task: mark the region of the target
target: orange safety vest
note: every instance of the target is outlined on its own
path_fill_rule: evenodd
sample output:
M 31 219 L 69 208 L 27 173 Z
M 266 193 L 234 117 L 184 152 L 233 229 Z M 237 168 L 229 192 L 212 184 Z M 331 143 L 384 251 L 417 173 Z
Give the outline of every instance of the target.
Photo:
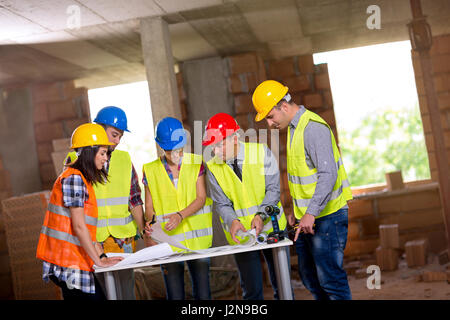
M 38 243 L 36 256 L 37 258 L 51 263 L 55 265 L 63 267 L 88 271 L 93 271 L 93 261 L 82 247 L 73 229 L 72 221 L 69 208 L 64 206 L 61 180 L 75 174 L 80 175 L 87 188 L 89 196 L 87 201 L 84 204 L 85 221 L 91 237 L 92 241 L 96 242 L 96 230 L 98 213 L 95 194 L 92 185 L 87 182 L 79 170 L 75 169 L 69 167 L 59 176 L 54 184 L 49 203 L 45 216 Z

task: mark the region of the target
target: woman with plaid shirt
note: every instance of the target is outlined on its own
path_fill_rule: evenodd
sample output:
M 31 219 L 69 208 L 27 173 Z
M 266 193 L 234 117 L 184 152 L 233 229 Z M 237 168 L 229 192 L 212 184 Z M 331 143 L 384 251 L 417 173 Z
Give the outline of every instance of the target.
M 51 280 L 62 289 L 64 300 L 75 299 L 100 300 L 106 299 L 104 293 L 93 275 L 93 265 L 104 267 L 112 266 L 122 259 L 118 257 L 112 258 L 106 257 L 101 247 L 95 243 L 98 213 L 95 194 L 91 185 L 107 181 L 107 173 L 104 168 L 110 143 L 103 128 L 96 124 L 84 124 L 76 129 L 72 136 L 72 148 L 77 151 L 78 159 L 73 163 L 59 176 L 54 185 L 38 243 L 37 258 L 43 260 L 43 279 L 47 282 Z

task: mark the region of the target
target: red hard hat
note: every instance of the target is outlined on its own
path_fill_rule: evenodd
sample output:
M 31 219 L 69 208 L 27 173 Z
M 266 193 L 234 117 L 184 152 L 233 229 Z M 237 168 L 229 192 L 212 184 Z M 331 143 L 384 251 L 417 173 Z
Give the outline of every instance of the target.
M 240 128 L 236 121 L 233 117 L 228 114 L 224 113 L 218 113 L 209 119 L 206 126 L 205 131 L 205 135 L 203 140 L 202 145 L 206 146 L 217 143 L 239 130 Z

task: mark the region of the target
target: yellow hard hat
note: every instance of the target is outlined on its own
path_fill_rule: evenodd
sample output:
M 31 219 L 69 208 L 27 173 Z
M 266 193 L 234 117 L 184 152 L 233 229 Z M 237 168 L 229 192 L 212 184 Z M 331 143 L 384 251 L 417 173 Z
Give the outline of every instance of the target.
M 258 85 L 253 94 L 252 99 L 253 104 L 256 111 L 258 112 L 255 118 L 255 121 L 263 120 L 266 116 L 272 109 L 288 92 L 288 88 L 282 84 L 274 80 L 266 80 Z
M 88 146 L 103 145 L 114 145 L 114 143 L 110 143 L 104 128 L 100 125 L 92 123 L 87 123 L 81 125 L 75 129 L 72 135 L 71 140 L 72 145 L 71 146 L 72 149 L 84 147 Z

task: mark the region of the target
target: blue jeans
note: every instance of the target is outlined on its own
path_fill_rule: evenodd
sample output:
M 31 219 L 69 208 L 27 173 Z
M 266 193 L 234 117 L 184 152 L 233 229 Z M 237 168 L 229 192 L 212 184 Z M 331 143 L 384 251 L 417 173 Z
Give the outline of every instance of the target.
M 209 279 L 210 258 L 204 258 L 202 259 L 190 260 L 186 261 L 190 275 L 192 283 L 193 296 L 195 300 L 211 300 L 211 295 Z M 168 300 L 185 300 L 184 279 L 184 262 L 176 262 L 173 263 L 161 265 L 162 272 L 166 289 L 166 295 Z
M 315 234 L 300 234 L 295 244 L 298 260 L 299 274 L 305 287 L 310 291 L 316 300 L 349 300 L 352 298 L 348 282 L 347 275 L 343 267 L 344 250 L 347 242 L 348 222 L 348 209 L 340 209 L 334 213 L 324 217 L 316 219 L 314 230 Z
M 260 257 L 260 252 L 262 252 L 268 267 L 269 275 L 271 284 L 274 291 L 274 299 L 278 300 L 279 298 L 278 288 L 275 274 L 275 270 L 273 258 L 272 249 L 265 249 L 263 250 L 253 251 L 236 254 L 234 256 L 239 272 L 240 280 L 240 284 L 243 291 L 243 300 L 264 300 L 263 291 L 263 274 Z M 289 252 L 287 252 L 288 260 L 289 258 Z M 288 246 L 284 248 L 288 251 Z

